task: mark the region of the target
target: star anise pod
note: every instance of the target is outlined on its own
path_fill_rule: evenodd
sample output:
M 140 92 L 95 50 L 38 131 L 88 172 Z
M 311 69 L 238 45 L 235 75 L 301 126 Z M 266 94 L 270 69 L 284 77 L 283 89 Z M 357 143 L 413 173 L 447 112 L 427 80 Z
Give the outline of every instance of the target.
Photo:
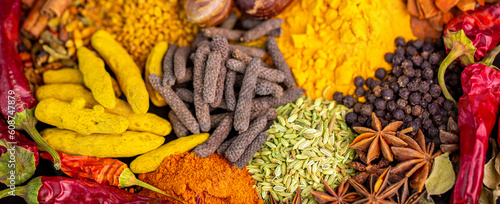
M 359 160 L 361 161 L 353 161 L 346 164 L 351 167 L 360 172 L 353 177 L 351 178 L 353 179 L 357 182 L 363 184 L 367 179 L 370 175 L 374 175 L 379 176 L 384 172 L 386 168 L 390 163 L 391 162 L 382 157 L 378 163 L 373 165 L 367 162 L 367 157 L 365 152 L 359 150 L 355 150 L 359 156 Z
M 390 166 L 377 180 L 377 176 L 373 175 L 370 176 L 369 189 L 365 188 L 362 184 L 357 183 L 354 179 L 349 179 L 349 182 L 359 194 L 361 194 L 364 198 L 360 199 L 352 204 L 383 204 L 392 203 L 396 204 L 394 201 L 390 200 L 390 197 L 397 193 L 399 189 L 403 184 L 403 180 L 400 181 L 388 187 L 388 178 L 390 174 Z
M 442 154 L 441 149 L 434 153 L 434 143 L 425 144 L 425 139 L 424 135 L 420 129 L 414 139 L 410 137 L 403 134 L 398 134 L 399 137 L 407 143 L 408 143 L 408 147 L 391 147 L 396 159 L 401 162 L 394 167 L 393 172 L 405 172 L 405 176 L 410 178 L 410 186 L 419 192 L 422 192 L 425 182 L 429 176 L 434 158 Z
M 350 186 L 346 179 L 346 177 L 344 177 L 340 184 L 337 187 L 337 192 L 336 192 L 322 179 L 326 193 L 315 191 L 310 191 L 310 192 L 313 196 L 314 200 L 320 203 L 321 204 L 325 203 L 332 204 L 345 204 L 353 202 L 360 199 L 361 197 L 362 196 L 355 192 L 347 193 L 347 189 L 348 190 Z
M 398 204 L 417 204 L 425 192 L 420 192 L 420 193 L 415 191 L 414 193 L 410 195 L 410 190 L 408 182 L 408 177 L 406 177 L 403 179 L 403 183 L 404 183 L 400 190 L 402 190 L 396 194 Z
M 398 121 L 390 123 L 386 127 L 382 128 L 380 121 L 374 113 L 372 113 L 372 120 L 371 125 L 373 129 L 362 127 L 352 127 L 356 132 L 360 134 L 349 146 L 350 148 L 360 150 L 367 152 L 367 163 L 371 163 L 374 159 L 378 158 L 381 151 L 384 158 L 390 161 L 393 161 L 393 155 L 391 151 L 390 146 L 395 146 L 399 147 L 408 145 L 403 140 L 399 139 L 396 135 L 397 130 L 403 123 L 402 121 Z
M 440 131 L 440 139 L 443 144 L 440 145 L 440 148 L 443 152 L 452 154 L 453 153 L 459 150 L 459 143 L 458 128 L 458 124 L 450 117 L 448 121 L 447 127 L 447 131 L 441 130 Z

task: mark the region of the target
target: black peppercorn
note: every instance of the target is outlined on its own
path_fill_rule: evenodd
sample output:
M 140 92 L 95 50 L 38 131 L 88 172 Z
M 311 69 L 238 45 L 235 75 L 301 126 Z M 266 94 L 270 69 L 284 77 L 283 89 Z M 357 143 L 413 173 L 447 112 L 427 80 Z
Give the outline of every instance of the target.
M 356 113 L 352 112 L 350 112 L 345 115 L 346 121 L 348 124 L 352 124 L 356 122 L 357 122 L 357 118 L 358 118 Z
M 458 115 L 457 114 L 455 111 L 448 111 L 448 116 L 454 118 Z
M 440 124 L 442 125 L 439 125 L 438 129 L 441 130 L 447 131 L 446 130 L 446 125 L 444 124 Z
M 420 124 L 418 122 L 412 121 L 410 122 L 409 122 L 407 126 L 412 128 L 411 134 L 415 134 L 420 128 Z
M 409 96 L 411 92 L 406 88 L 401 88 L 399 91 L 399 96 L 404 99 L 408 99 Z
M 439 65 L 441 61 L 441 56 L 437 53 L 432 53 L 429 57 L 429 61 L 431 64 L 432 65 Z
M 430 88 L 429 84 L 425 81 L 421 81 L 420 83 L 419 90 L 421 93 L 426 94 L 430 89 Z
M 436 84 L 434 82 L 436 81 L 433 79 L 429 79 L 427 80 L 426 80 L 429 85 L 431 85 Z
M 419 90 L 420 80 L 421 79 L 416 78 L 412 80 L 408 83 L 407 87 L 410 92 L 415 92 Z
M 392 82 L 389 86 L 389 88 L 393 90 L 393 91 L 397 93 L 398 92 L 400 88 L 398 84 L 396 83 L 398 82 Z
M 394 54 L 392 53 L 386 53 L 384 56 L 385 61 L 388 63 L 392 63 L 392 59 L 394 56 Z
M 444 118 L 443 116 L 439 114 L 436 114 L 432 116 L 433 123 L 437 126 L 443 124 L 444 122 Z
M 374 80 L 373 78 L 370 78 L 366 79 L 365 85 L 366 84 L 370 89 L 371 87 L 371 85 Z
M 424 119 L 429 118 L 430 114 L 429 116 L 429 112 L 425 109 L 423 109 L 421 114 L 420 117 Z
M 403 47 L 406 46 L 406 42 L 404 38 L 402 37 L 397 37 L 395 40 L 395 46 L 399 46 Z
M 430 63 L 431 62 L 425 61 L 424 61 L 421 66 L 422 69 L 431 68 L 432 67 Z
M 403 68 L 403 74 L 409 77 L 410 78 L 414 76 L 415 72 L 415 70 L 411 67 L 406 67 L 408 68 Z
M 432 101 L 432 97 L 429 93 L 425 93 L 423 96 L 422 100 L 428 103 L 430 103 Z
M 361 108 L 360 113 L 365 116 L 370 116 L 373 110 L 373 109 L 372 105 L 368 104 L 363 104 L 363 106 Z
M 422 56 L 418 55 L 416 55 L 411 58 L 411 59 L 414 65 L 420 67 L 422 65 L 423 61 L 424 61 Z
M 386 81 L 388 81 L 390 83 L 396 82 L 397 81 L 397 77 L 393 76 L 395 75 L 389 74 L 386 79 Z
M 355 123 L 354 123 L 350 126 L 353 127 L 361 127 L 363 126 L 359 123 L 357 122 Z
M 358 115 L 357 120 L 358 118 L 358 123 L 363 124 L 365 124 L 368 118 L 367 116 L 362 115 Z
M 433 84 L 430 89 L 429 92 L 432 96 L 433 97 L 435 98 L 440 96 L 441 94 L 441 89 L 439 85 L 435 84 Z
M 410 105 L 406 105 L 404 109 L 405 114 L 411 114 L 412 110 L 412 107 Z
M 371 83 L 371 87 L 369 87 L 373 90 L 376 86 L 380 86 L 381 85 L 381 81 L 375 80 Z
M 439 131 L 436 127 L 432 127 L 428 129 L 428 133 L 429 137 L 434 138 L 438 137 L 439 135 Z
M 428 118 L 426 118 L 422 120 L 422 126 L 424 129 L 428 129 L 432 127 L 433 125 L 432 120 Z
M 354 83 L 356 87 L 363 87 L 365 81 L 362 76 L 359 76 L 354 79 Z
M 392 64 L 397 65 L 399 66 L 404 60 L 405 59 L 404 56 L 400 55 L 395 55 L 392 59 Z
M 423 69 L 422 73 L 422 77 L 426 79 L 432 79 L 434 76 L 434 72 L 433 70 L 429 68 L 424 68 L 426 69 Z
M 338 102 L 339 103 L 341 103 L 343 99 L 343 93 L 341 92 L 335 92 L 333 96 L 334 100 Z
M 397 108 L 402 109 L 404 109 L 408 103 L 408 101 L 404 99 L 400 98 L 396 101 Z
M 412 46 L 417 49 L 420 49 L 423 45 L 424 44 L 422 40 L 418 39 L 414 41 L 413 40 Z
M 421 94 L 416 92 L 411 94 L 410 93 L 409 99 L 408 99 L 410 103 L 410 104 L 415 105 L 416 105 L 420 104 L 421 98 Z
M 392 101 L 388 101 L 386 104 L 386 107 L 387 111 L 392 112 L 397 108 L 397 105 L 395 101 L 394 100 L 390 100 Z
M 380 86 L 375 86 L 373 89 L 373 94 L 377 97 L 381 97 L 382 95 L 382 87 Z
M 411 46 L 410 46 L 408 47 L 407 47 L 406 51 L 406 55 L 410 57 L 416 55 L 417 53 L 417 49 Z
M 415 74 L 414 72 L 414 77 L 421 78 L 422 74 L 422 70 L 420 69 L 416 69 L 414 70 Z
M 387 89 L 383 89 L 382 92 L 382 98 L 387 101 L 389 100 L 393 100 L 394 98 L 394 93 L 392 89 L 386 88 Z
M 398 80 L 397 82 L 399 86 L 403 88 L 404 86 L 405 88 L 408 83 L 409 81 L 410 80 L 408 76 L 404 75 L 403 75 L 399 77 L 398 76 Z
M 427 108 L 428 104 L 429 103 L 423 100 L 420 101 L 420 105 L 423 109 Z
M 397 120 L 402 120 L 404 118 L 404 114 L 403 110 L 399 109 L 395 109 L 397 110 L 394 110 L 392 114 L 393 115 L 393 119 L 394 118 Z
M 416 105 L 412 107 L 412 115 L 415 116 L 419 116 L 422 112 L 422 107 L 418 105 Z
M 385 110 L 378 110 L 374 111 L 374 112 L 379 119 L 381 119 L 386 116 L 386 114 Z
M 448 114 L 447 116 L 448 111 L 443 108 L 440 108 L 439 113 L 437 113 L 445 118 L 448 118 Z
M 397 77 L 401 76 L 403 74 L 403 70 L 400 66 L 394 65 L 396 66 L 393 66 L 392 70 L 392 74 Z
M 381 85 L 379 86 L 382 86 L 385 90 L 385 88 L 389 88 L 389 84 L 391 84 L 389 82 L 384 80 L 385 81 L 382 81 Z
M 363 104 L 364 103 L 356 103 L 353 108 L 353 111 L 356 113 L 360 113 L 361 108 Z
M 383 80 L 385 77 L 387 73 L 385 69 L 383 68 L 378 68 L 375 73 L 375 77 L 381 80 Z
M 422 47 L 422 51 L 434 52 L 433 51 L 434 49 L 432 45 L 428 44 L 424 44 Z
M 347 95 L 342 101 L 344 106 L 349 107 L 347 108 L 351 108 L 354 104 L 354 97 L 350 95 Z
M 379 98 L 375 101 L 374 106 L 377 110 L 384 110 L 386 107 L 386 103 L 387 105 L 386 101 L 381 98 Z
M 369 104 L 370 103 L 374 103 L 377 98 L 372 92 L 371 94 L 369 94 L 366 98 Z
M 433 102 L 440 106 L 443 106 L 445 100 L 446 102 L 446 99 L 442 96 L 440 96 L 435 100 Z
M 422 56 L 422 57 L 424 61 L 428 60 L 428 58 L 431 53 L 427 51 L 423 51 L 423 53 L 422 51 L 420 55 Z
M 403 69 L 407 68 L 411 68 L 409 67 L 413 68 L 413 64 L 411 60 L 410 59 L 406 59 L 402 62 L 401 66 Z M 403 73 L 407 75 L 409 76 L 411 76 L 407 74 L 406 73 L 406 72 Z M 411 74 L 412 77 L 414 75 L 412 74 Z
M 359 97 L 363 97 L 365 92 L 365 89 L 362 87 L 358 87 L 355 91 L 356 96 Z
M 434 103 L 430 103 L 427 107 L 428 112 L 432 115 L 435 115 L 437 112 L 438 114 L 439 108 L 438 104 Z
M 443 105 L 444 109 L 449 110 L 447 111 L 452 110 L 453 106 L 454 108 L 454 103 L 452 101 L 448 100 L 446 100 Z
M 409 123 L 409 122 L 413 121 L 413 117 L 410 115 L 406 114 L 403 119 L 403 120 L 405 123 Z

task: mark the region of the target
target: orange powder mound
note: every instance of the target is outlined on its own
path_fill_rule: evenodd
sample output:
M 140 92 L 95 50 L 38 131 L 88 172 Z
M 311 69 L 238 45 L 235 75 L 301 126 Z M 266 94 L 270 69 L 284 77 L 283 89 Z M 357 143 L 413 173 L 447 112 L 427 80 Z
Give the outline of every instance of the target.
M 139 175 L 139 179 L 163 190 L 168 194 L 187 202 L 195 204 L 197 199 L 202 204 L 207 204 L 230 203 L 234 204 L 245 203 L 264 203 L 259 198 L 254 187 L 255 181 L 251 178 L 251 174 L 245 169 L 242 170 L 235 167 L 224 157 L 217 154 L 213 154 L 207 158 L 201 158 L 192 153 L 182 153 L 167 157 L 156 171 Z M 167 200 L 176 204 L 180 202 L 160 194 L 144 188 L 139 194 L 145 196 Z

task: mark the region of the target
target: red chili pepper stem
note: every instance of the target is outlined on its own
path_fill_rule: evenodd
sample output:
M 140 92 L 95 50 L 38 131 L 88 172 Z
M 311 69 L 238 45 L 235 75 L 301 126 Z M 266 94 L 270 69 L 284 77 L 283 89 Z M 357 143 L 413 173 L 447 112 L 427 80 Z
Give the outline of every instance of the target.
M 39 177 L 34 178 L 24 186 L 16 186 L 15 189 L 7 189 L 0 191 L 0 199 L 10 196 L 17 196 L 21 197 L 29 204 L 39 204 L 38 199 L 38 193 L 43 184 L 41 178 L 43 178 L 39 176 Z
M 446 46 L 451 49 L 446 58 L 442 62 L 439 68 L 438 75 L 438 81 L 444 95 L 447 99 L 453 101 L 457 106 L 457 101 L 452 97 L 445 85 L 444 76 L 447 68 L 455 59 L 459 58 L 463 65 L 467 65 L 475 62 L 474 59 L 474 53 L 476 52 L 476 48 L 474 46 L 472 41 L 468 38 L 463 29 L 462 29 L 457 32 L 452 32 L 448 30 L 447 34 L 443 39 Z
M 54 161 L 54 167 L 56 170 L 60 170 L 61 166 L 61 162 L 60 158 L 58 154 L 42 137 L 38 131 L 35 127 L 37 120 L 34 115 L 34 108 L 28 109 L 27 107 L 25 110 L 21 112 L 17 112 L 14 117 L 16 121 L 17 128 L 19 127 L 25 130 L 31 137 L 39 147 L 46 151 L 53 157 Z
M 488 53 L 483 59 L 480 63 L 491 67 L 499 71 L 500 71 L 500 69 L 497 67 L 493 65 L 493 63 L 496 57 L 500 52 L 500 45 L 498 46 L 497 46 Z

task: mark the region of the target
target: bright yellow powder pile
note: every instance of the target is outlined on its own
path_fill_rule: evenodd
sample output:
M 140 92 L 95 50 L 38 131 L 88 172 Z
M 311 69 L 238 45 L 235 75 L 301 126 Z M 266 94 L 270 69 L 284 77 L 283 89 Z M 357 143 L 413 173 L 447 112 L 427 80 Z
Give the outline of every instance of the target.
M 326 98 L 331 100 L 334 92 L 339 91 L 352 95 L 355 90 L 353 79 L 358 76 L 373 77 L 376 69 L 382 67 L 389 70 L 391 66 L 383 60 L 385 53 L 395 51 L 394 39 L 400 35 L 408 39 L 416 39 L 410 28 L 410 17 L 402 0 L 316 0 L 295 0 L 278 18 L 283 18 L 286 22 L 281 26 L 284 30 L 283 36 L 279 38 L 278 44 L 294 74 L 298 85 L 307 90 L 309 95 L 313 98 L 322 97 L 322 92 L 328 86 L 332 86 L 325 94 Z
M 132 56 L 141 69 L 143 69 L 147 57 L 151 49 L 157 42 L 164 41 L 182 46 L 187 46 L 193 41 L 198 31 L 198 27 L 188 21 L 183 6 L 183 1 L 179 0 L 118 0 L 114 1 L 100 0 L 87 0 L 85 7 L 86 11 L 95 14 L 94 23 L 103 27 L 119 41 Z

